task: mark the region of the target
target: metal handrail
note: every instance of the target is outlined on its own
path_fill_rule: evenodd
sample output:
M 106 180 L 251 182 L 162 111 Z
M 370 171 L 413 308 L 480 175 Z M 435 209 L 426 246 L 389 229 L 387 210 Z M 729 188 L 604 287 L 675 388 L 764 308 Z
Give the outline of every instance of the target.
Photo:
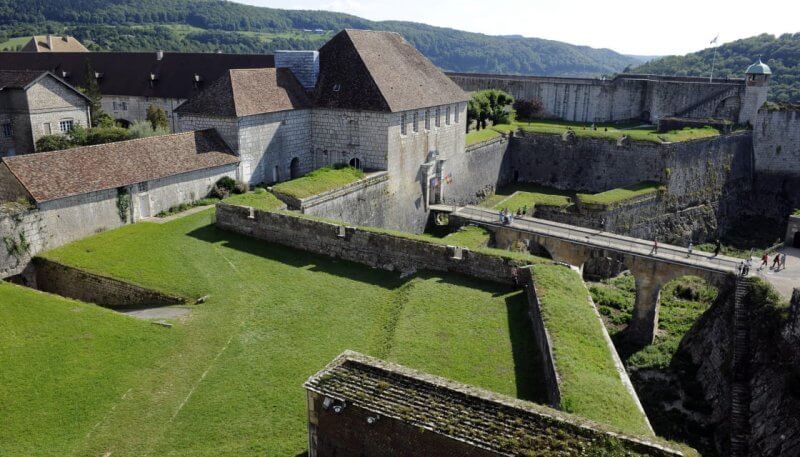
M 483 223 L 498 226 L 502 226 L 560 239 L 579 244 L 595 247 L 600 247 L 635 255 L 645 256 L 690 266 L 699 269 L 717 271 L 737 271 L 743 260 L 721 256 L 715 256 L 709 253 L 701 252 L 695 252 L 689 253 L 688 249 L 677 246 L 665 244 L 659 245 L 657 254 L 652 254 L 653 243 L 649 241 L 581 227 L 540 219 L 524 217 L 514 217 L 511 224 L 502 224 L 496 212 L 474 207 L 463 207 L 456 210 L 454 214 Z

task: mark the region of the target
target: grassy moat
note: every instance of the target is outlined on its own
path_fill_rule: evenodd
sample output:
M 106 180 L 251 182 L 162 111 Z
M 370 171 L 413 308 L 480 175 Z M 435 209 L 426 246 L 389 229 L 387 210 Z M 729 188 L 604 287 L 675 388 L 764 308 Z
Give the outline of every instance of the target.
M 526 318 L 527 306 L 522 292 L 457 276 L 420 273 L 407 278 L 223 232 L 212 225 L 213 209 L 163 224 L 141 223 L 107 232 L 47 253 L 48 258 L 191 299 L 210 294 L 209 302 L 192 306 L 189 316 L 172 320 L 173 328 L 161 327 L 94 306 L 0 283 L 0 367 L 0 400 L 6 425 L 0 429 L 0 455 L 295 455 L 306 450 L 306 404 L 302 382 L 347 348 L 513 396 L 536 401 L 540 397 L 536 352 Z

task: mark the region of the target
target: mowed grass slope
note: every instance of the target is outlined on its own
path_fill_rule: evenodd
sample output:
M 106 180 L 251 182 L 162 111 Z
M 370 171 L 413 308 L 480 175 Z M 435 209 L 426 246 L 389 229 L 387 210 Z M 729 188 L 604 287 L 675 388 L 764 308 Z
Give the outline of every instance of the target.
M 528 399 L 536 396 L 536 379 L 527 368 L 536 362 L 530 332 L 526 332 L 521 294 L 506 288 L 450 276 L 421 274 L 407 278 L 218 231 L 212 224 L 213 212 L 209 210 L 164 224 L 141 223 L 104 233 L 45 254 L 54 260 L 189 298 L 210 294 L 210 301 L 194 307 L 190 316 L 170 329 L 132 320 L 89 305 L 79 305 L 97 316 L 90 327 L 98 331 L 110 322 L 124 321 L 111 343 L 94 335 L 95 349 L 73 350 L 84 331 L 61 332 L 74 326 L 73 302 L 49 305 L 60 309 L 54 321 L 30 322 L 28 336 L 14 345 L 26 345 L 26 352 L 4 351 L 4 365 L 15 365 L 13 377 L 3 374 L 0 392 L 12 392 L 2 404 L 4 421 L 14 426 L 0 428 L 0 454 L 49 455 L 267 455 L 296 455 L 306 450 L 306 401 L 302 383 L 347 348 L 382 357 L 460 381 Z M 75 389 L 85 366 L 93 366 L 92 388 Z M 69 356 L 71 363 L 53 372 L 51 359 Z M 75 401 L 89 405 L 79 414 L 73 412 Z M 37 337 L 48 332 L 67 340 Z M 4 329 L 2 341 L 9 346 L 9 331 Z
M 0 281 L 0 398 L 0 455 L 64 455 L 74 453 L 86 437 L 92 439 L 95 425 L 124 398 L 129 389 L 142 382 L 169 348 L 183 337 L 183 328 L 167 329 L 91 305 L 39 292 Z
M 299 178 L 277 184 L 273 188 L 274 192 L 284 194 L 300 199 L 305 198 L 338 188 L 357 181 L 364 177 L 364 172 L 358 169 L 351 167 L 334 168 L 330 167 L 325 167 L 313 171 Z
M 533 267 L 534 278 L 541 306 L 541 312 L 552 341 L 555 364 L 561 383 L 561 405 L 564 411 L 580 415 L 598 422 L 612 425 L 630 434 L 647 436 L 652 434 L 646 424 L 646 419 L 623 384 L 617 371 L 609 348 L 603 334 L 603 325 L 589 301 L 589 294 L 579 274 L 565 267 L 556 265 L 537 265 Z

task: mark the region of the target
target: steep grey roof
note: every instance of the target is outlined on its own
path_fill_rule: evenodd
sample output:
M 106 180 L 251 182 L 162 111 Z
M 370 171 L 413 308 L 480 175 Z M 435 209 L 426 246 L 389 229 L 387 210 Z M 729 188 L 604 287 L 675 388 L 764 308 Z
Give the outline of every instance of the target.
M 179 53 L 165 52 L 160 56 L 155 52 L 58 52 L 54 53 L 0 52 L 0 68 L 10 70 L 32 70 L 49 71 L 74 86 L 87 87 L 86 76 L 87 62 L 91 64 L 92 70 L 100 75 L 98 83 L 102 95 L 112 95 L 187 99 L 196 94 L 233 68 L 265 68 L 274 67 L 274 56 L 263 54 L 250 54 Z M 195 75 L 199 77 L 199 82 L 195 80 Z
M 180 114 L 198 114 L 223 117 L 238 117 L 296 109 L 309 108 L 311 104 L 304 90 L 291 71 L 287 69 L 263 68 L 259 69 L 234 69 L 230 70 L 207 88 L 184 103 L 175 110 Z
M 396 112 L 467 101 L 469 96 L 439 69 L 397 33 L 348 29 L 339 33 L 320 49 L 320 74 L 315 93 L 315 105 L 321 107 Z
M 214 129 L 145 138 L 64 150 L 0 158 L 37 203 L 103 190 L 116 188 L 198 170 L 239 163 L 238 159 L 221 138 Z
M 682 454 L 649 440 L 630 437 L 609 430 L 604 426 L 548 408 L 451 381 L 350 351 L 346 351 L 322 370 L 308 379 L 304 386 L 314 392 L 442 435 L 505 455 L 524 455 L 528 452 L 544 453 L 549 450 L 561 455 L 593 455 L 592 451 L 602 451 L 609 437 L 616 437 L 627 456 L 677 456 Z

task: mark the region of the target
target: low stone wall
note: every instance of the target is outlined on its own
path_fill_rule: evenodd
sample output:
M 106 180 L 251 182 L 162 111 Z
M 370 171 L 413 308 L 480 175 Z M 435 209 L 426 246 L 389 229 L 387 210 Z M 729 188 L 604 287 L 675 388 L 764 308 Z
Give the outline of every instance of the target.
M 557 409 L 561 409 L 561 401 L 560 382 L 555 363 L 552 341 L 541 314 L 541 306 L 536 289 L 535 284 L 529 272 L 526 275 L 528 280 L 525 285 L 525 290 L 529 305 L 529 315 L 533 329 L 534 337 L 542 361 L 541 365 L 542 369 L 541 373 L 544 386 L 546 390 L 546 400 L 549 406 Z
M 46 236 L 43 232 L 46 224 L 40 211 L 6 205 L 0 211 L 0 238 L 2 238 L 2 245 L 0 245 L 0 278 L 6 278 L 21 273 L 29 263 L 32 256 L 42 251 L 46 244 Z
M 216 225 L 222 229 L 318 254 L 351 261 L 387 271 L 411 272 L 420 269 L 456 273 L 475 278 L 506 284 L 515 284 L 515 273 L 520 262 L 512 259 L 465 250 L 460 252 L 455 248 L 391 234 L 377 232 L 285 214 L 262 211 L 220 203 L 216 209 Z
M 347 224 L 369 226 L 384 226 L 386 206 L 391 204 L 388 197 L 388 172 L 380 172 L 372 174 L 361 180 L 336 189 L 303 199 L 299 199 L 279 193 L 274 194 L 280 199 L 286 203 L 289 208 L 309 215 L 340 220 Z
M 185 302 L 182 298 L 151 290 L 115 279 L 91 273 L 44 258 L 36 257 L 32 264 L 34 271 L 35 287 L 40 290 L 66 297 L 111 308 L 131 308 L 151 306 L 162 306 L 178 304 Z

